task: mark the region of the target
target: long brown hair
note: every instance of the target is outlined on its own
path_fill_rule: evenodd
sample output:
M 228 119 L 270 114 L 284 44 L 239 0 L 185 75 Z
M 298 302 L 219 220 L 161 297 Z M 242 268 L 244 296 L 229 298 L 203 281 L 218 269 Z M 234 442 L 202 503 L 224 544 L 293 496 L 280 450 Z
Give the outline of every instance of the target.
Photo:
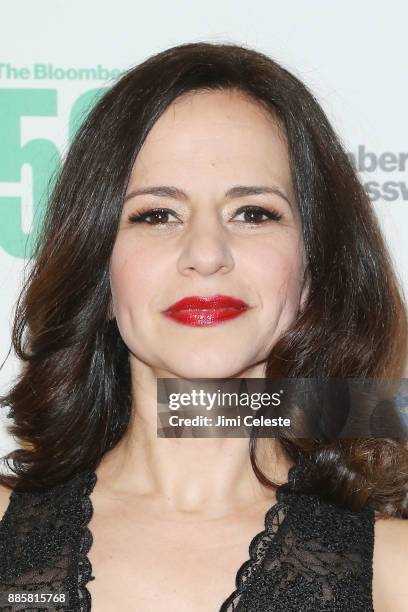
M 62 481 L 84 469 L 96 469 L 104 453 L 115 446 L 126 432 L 131 414 L 131 393 L 128 351 L 114 320 L 106 319 L 110 301 L 109 264 L 128 181 L 136 157 L 150 129 L 172 101 L 186 92 L 234 89 L 248 95 L 268 109 L 283 126 L 287 140 L 294 186 L 301 216 L 310 287 L 307 301 L 299 316 L 271 350 L 267 362 L 266 377 L 351 377 L 402 378 L 407 346 L 407 320 L 402 295 L 372 207 L 345 150 L 315 97 L 299 79 L 266 55 L 239 45 L 204 42 L 179 45 L 157 54 L 125 73 L 94 106 L 76 134 L 54 187 L 34 253 L 32 269 L 18 301 L 12 335 L 13 348 L 24 366 L 10 391 L 0 399 L 14 421 L 8 430 L 22 445 L 2 459 L 14 474 L 0 476 L 8 487 L 43 488 Z M 368 504 L 388 515 L 408 516 L 408 440 L 387 438 L 324 440 L 281 438 L 280 443 L 289 459 L 306 467 L 312 489 L 356 510 Z M 275 487 L 257 467 L 256 439 L 250 439 L 250 454 L 254 471 L 261 482 Z

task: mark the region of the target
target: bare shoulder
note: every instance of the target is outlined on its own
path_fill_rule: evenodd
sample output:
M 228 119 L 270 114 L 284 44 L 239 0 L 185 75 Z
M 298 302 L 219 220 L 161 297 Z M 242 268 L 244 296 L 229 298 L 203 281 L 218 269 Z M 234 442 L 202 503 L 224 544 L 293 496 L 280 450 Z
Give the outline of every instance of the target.
M 1 521 L 8 506 L 12 490 L 5 486 L 1 484 L 0 485 L 0 521 Z
M 403 612 L 407 610 L 408 592 L 407 570 L 408 562 L 408 520 L 395 518 L 376 518 L 374 529 L 373 588 L 373 599 L 375 612 Z

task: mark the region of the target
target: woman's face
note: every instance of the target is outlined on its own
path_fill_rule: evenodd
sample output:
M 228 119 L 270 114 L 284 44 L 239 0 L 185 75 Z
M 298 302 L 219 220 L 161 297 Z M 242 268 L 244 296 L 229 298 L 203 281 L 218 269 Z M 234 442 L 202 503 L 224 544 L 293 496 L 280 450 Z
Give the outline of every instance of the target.
M 200 92 L 182 96 L 172 103 L 154 125 L 137 157 L 129 183 L 110 266 L 113 313 L 122 337 L 130 351 L 131 365 L 151 367 L 157 377 L 206 378 L 223 378 L 264 375 L 264 362 L 272 346 L 295 318 L 304 297 L 303 281 L 305 262 L 300 220 L 292 184 L 286 143 L 272 117 L 255 102 L 234 91 L 222 92 Z M 185 296 L 228 296 L 245 302 L 249 307 L 241 312 L 231 309 L 181 311 L 173 319 L 162 312 Z M 160 208 L 166 209 L 135 220 L 130 216 Z M 150 190 L 159 187 L 155 194 L 135 194 L 136 190 Z

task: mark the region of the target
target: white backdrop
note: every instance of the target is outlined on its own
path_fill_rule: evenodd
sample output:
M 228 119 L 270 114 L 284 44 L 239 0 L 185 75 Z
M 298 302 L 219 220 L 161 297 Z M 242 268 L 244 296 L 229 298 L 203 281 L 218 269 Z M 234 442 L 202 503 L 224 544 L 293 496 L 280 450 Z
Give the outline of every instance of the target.
M 386 3 L 366 0 L 329 2 L 320 0 L 278 2 L 274 0 L 208 0 L 200 3 L 187 0 L 140 2 L 133 0 L 86 0 L 15 0 L 7 2 L 2 1 L 1 8 L 0 43 L 0 132 L 0 324 L 0 365 L 8 353 L 13 311 L 22 280 L 25 261 L 22 249 L 14 243 L 16 229 L 9 228 L 16 206 L 21 213 L 19 239 L 30 231 L 37 194 L 36 180 L 42 171 L 34 164 L 18 162 L 21 146 L 35 142 L 43 150 L 63 156 L 69 140 L 69 125 L 76 102 L 83 93 L 106 86 L 106 79 L 160 51 L 177 44 L 202 40 L 245 44 L 270 55 L 302 79 L 316 95 L 348 150 L 357 160 L 361 178 L 366 185 L 389 244 L 401 283 L 408 297 L 408 154 L 407 127 L 408 87 L 406 74 L 408 6 L 404 1 L 390 0 Z M 12 353 L 0 373 L 0 393 L 5 390 L 18 370 L 18 364 Z M 0 455 L 17 446 L 6 432 L 4 413 L 0 422 Z M 34 106 L 28 113 L 23 104 L 34 99 Z M 37 154 L 36 163 L 49 158 Z M 6 109 L 4 100 L 14 101 Z M 21 114 L 14 120 L 10 112 Z

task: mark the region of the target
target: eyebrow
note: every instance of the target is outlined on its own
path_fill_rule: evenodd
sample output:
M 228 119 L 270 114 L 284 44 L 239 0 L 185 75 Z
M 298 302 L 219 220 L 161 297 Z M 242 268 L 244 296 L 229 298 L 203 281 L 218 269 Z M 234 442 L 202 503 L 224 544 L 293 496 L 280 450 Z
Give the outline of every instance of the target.
M 224 195 L 225 198 L 230 199 L 248 196 L 252 195 L 269 194 L 277 195 L 284 199 L 291 207 L 292 205 L 287 196 L 277 186 L 237 185 L 227 190 Z M 126 195 L 124 201 L 125 202 L 134 197 L 142 195 L 152 195 L 160 197 L 166 197 L 187 201 L 189 198 L 186 192 L 174 186 L 163 186 L 157 186 L 135 189 Z

